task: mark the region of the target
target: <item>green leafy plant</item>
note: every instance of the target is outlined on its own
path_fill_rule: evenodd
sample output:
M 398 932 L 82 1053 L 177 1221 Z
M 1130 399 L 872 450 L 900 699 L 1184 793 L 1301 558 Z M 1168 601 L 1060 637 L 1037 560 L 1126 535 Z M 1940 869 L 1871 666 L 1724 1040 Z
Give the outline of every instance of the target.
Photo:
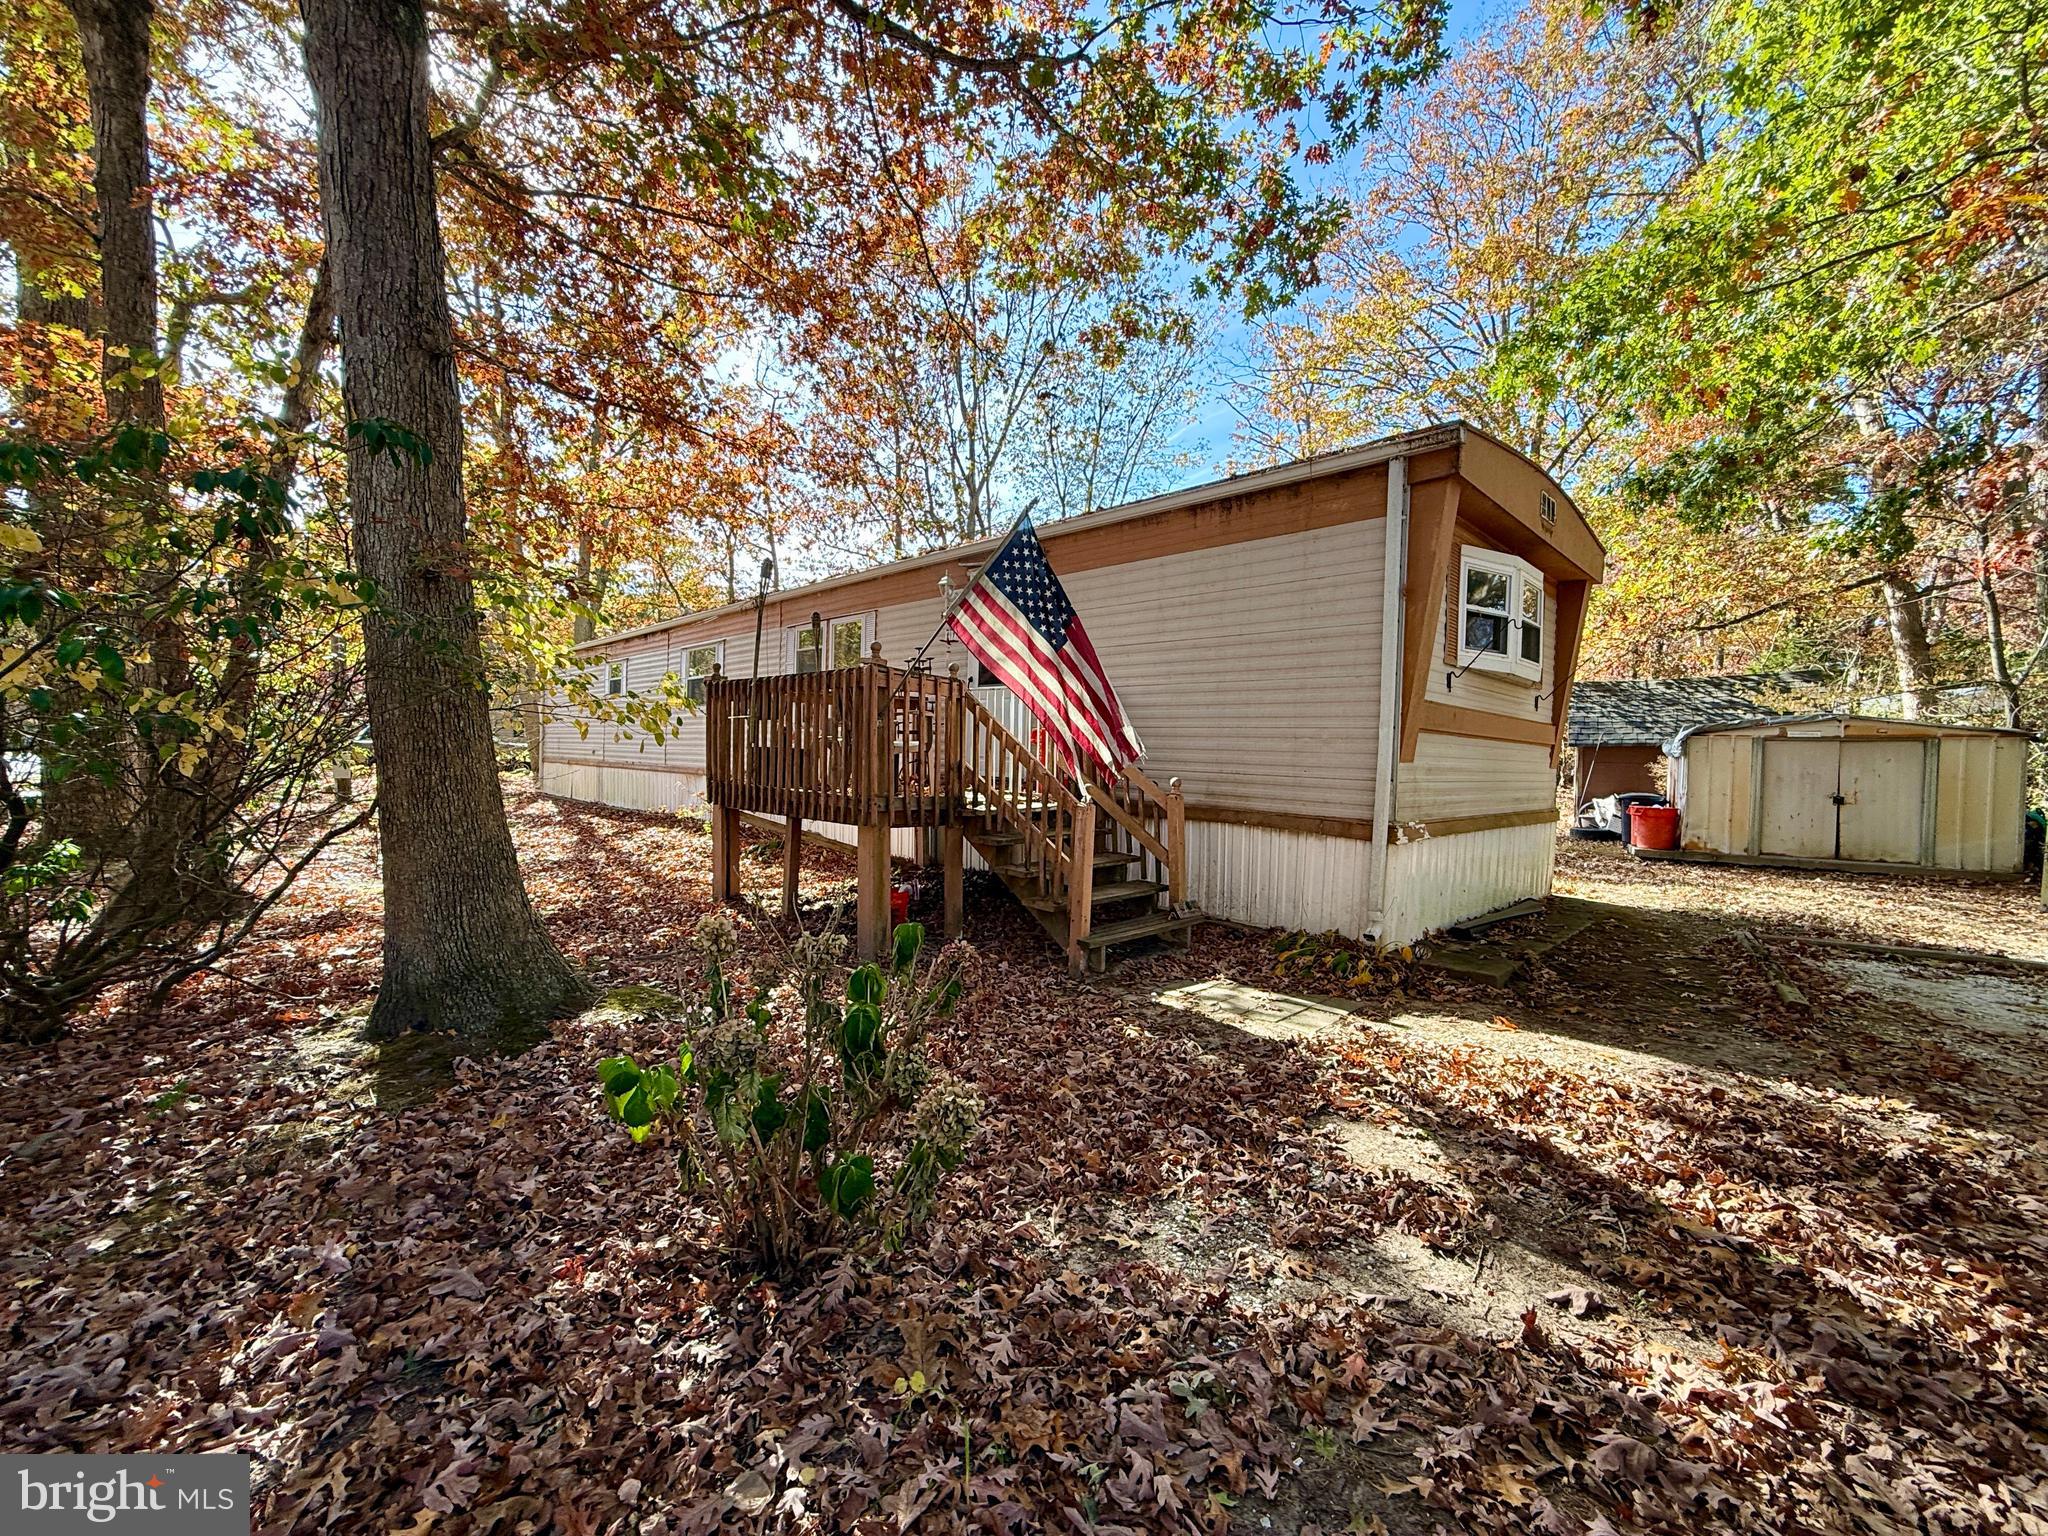
M 669 1141 L 685 1187 L 707 1189 L 720 1208 L 728 1241 L 776 1273 L 791 1271 L 822 1250 L 898 1244 L 930 1214 L 941 1181 L 958 1167 L 979 1119 L 980 1101 L 964 1083 L 931 1067 L 924 1045 L 928 1028 L 951 1014 L 964 989 L 952 954 L 923 960 L 924 930 L 915 923 L 896 928 L 888 962 L 858 966 L 840 983 L 845 940 L 829 935 L 802 935 L 788 953 L 787 987 L 758 986 L 743 1000 L 729 973 L 738 938 L 730 918 L 719 912 L 700 923 L 693 941 L 703 957 L 702 1001 L 688 1015 L 688 1038 L 673 1060 L 643 1065 L 630 1056 L 607 1057 L 596 1070 L 607 1111 L 635 1142 Z

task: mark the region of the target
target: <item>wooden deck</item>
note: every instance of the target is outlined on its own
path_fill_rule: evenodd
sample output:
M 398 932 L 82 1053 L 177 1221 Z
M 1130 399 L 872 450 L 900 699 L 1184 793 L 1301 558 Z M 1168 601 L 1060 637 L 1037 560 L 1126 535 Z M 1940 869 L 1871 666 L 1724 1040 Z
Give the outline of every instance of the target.
M 714 896 L 736 898 L 738 817 L 777 816 L 785 822 L 784 910 L 794 910 L 798 851 L 805 822 L 839 823 L 857 828 L 857 950 L 868 958 L 888 946 L 889 832 L 895 828 L 936 830 L 945 874 L 945 925 L 949 936 L 960 931 L 965 844 L 971 843 L 1001 880 L 1048 929 L 1075 969 L 1103 969 L 1111 945 L 1156 936 L 1182 941 L 1195 919 L 1185 911 L 1185 811 L 1177 779 L 1163 787 L 1133 766 L 1114 784 L 1075 782 L 1032 752 L 979 703 L 962 678 L 891 668 L 876 656 L 864 665 L 798 676 L 710 680 L 706 688 L 708 791 L 713 810 Z

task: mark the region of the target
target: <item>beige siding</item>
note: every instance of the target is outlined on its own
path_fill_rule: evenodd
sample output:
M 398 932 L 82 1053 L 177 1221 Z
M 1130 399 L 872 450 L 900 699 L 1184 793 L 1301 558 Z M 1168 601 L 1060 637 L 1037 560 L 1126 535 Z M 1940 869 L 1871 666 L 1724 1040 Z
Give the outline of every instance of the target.
M 1370 816 L 1379 669 L 1383 520 L 1374 520 L 1081 572 L 1066 585 L 1148 751 L 1152 772 L 1182 777 L 1185 796 L 1192 803 L 1349 818 Z
M 1425 731 L 1419 736 L 1414 761 L 1399 765 L 1396 782 L 1395 817 L 1401 823 L 1548 808 L 1556 802 L 1555 777 L 1548 748 L 1541 745 L 1472 738 Z
M 1934 823 L 1935 864 L 1951 868 L 2003 873 L 2019 870 L 2023 853 L 2026 742 L 2019 737 L 1951 736 L 1940 741 Z
M 1077 572 L 1065 582 L 1158 774 L 1180 776 L 1189 802 L 1360 819 L 1371 815 L 1380 625 L 1380 568 L 1385 524 L 1377 519 Z M 560 708 L 546 733 L 550 758 L 704 770 L 702 721 L 685 719 L 665 746 L 640 733 L 594 723 L 580 739 L 568 709 Z M 874 610 L 869 631 L 887 659 L 901 664 L 932 634 L 942 612 L 935 579 L 931 597 Z M 680 676 L 687 647 L 706 642 L 686 628 L 624 642 L 612 655 L 627 660 L 629 689 L 652 690 L 669 670 Z M 751 626 L 726 638 L 727 675 L 752 676 Z M 786 669 L 785 631 L 771 624 L 763 642 L 761 672 L 773 676 Z M 930 652 L 935 669 L 974 666 L 964 649 L 944 637 Z

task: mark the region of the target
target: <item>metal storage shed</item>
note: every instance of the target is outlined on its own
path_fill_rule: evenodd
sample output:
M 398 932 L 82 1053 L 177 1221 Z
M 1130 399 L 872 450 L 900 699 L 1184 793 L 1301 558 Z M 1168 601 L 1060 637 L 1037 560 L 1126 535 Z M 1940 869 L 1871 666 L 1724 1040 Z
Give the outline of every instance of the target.
M 1673 798 L 1682 813 L 1678 855 L 1807 867 L 1906 868 L 1999 875 L 2018 874 L 2023 861 L 2027 732 L 1836 714 L 1822 714 L 1706 726 L 1686 732 L 1671 743 Z

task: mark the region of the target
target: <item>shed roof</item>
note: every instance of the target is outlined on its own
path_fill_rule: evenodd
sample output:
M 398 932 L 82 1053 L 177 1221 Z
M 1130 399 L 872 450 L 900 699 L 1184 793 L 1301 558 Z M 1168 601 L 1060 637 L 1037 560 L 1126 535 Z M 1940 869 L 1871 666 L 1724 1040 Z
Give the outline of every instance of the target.
M 1573 683 L 1565 742 L 1573 746 L 1659 745 L 1689 729 L 1715 723 L 1774 718 L 1779 714 L 1759 702 L 1777 693 L 1809 686 L 1824 680 L 1823 672 L 1803 669 L 1787 671 L 1686 678 L 1583 681 Z
M 1832 724 L 1847 729 L 1861 728 L 1857 734 L 1865 735 L 1923 737 L 1957 735 L 1990 735 L 2034 739 L 2035 733 L 2022 728 L 1957 724 L 1931 720 L 1913 720 L 1840 711 L 1825 711 L 1787 715 L 1760 714 L 1749 718 L 1701 724 L 1676 732 L 1666 751 L 1676 756 L 1692 736 L 1769 728 Z

